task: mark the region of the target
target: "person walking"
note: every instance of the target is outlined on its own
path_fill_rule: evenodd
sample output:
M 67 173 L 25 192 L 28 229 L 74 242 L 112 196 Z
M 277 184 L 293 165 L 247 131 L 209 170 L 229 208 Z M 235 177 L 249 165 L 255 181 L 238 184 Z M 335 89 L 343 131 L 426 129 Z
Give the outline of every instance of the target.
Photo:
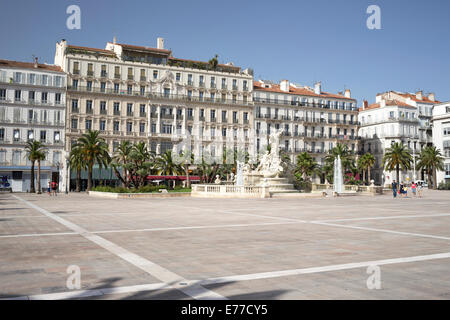
M 421 198 L 422 198 L 423 194 L 423 185 L 421 181 L 418 186 L 418 197 Z
M 393 194 L 393 198 L 396 198 L 397 196 L 397 184 L 395 180 L 393 180 L 392 185 Z
M 413 197 L 416 197 L 416 190 L 417 186 L 415 182 L 413 180 L 412 186 L 411 184 L 411 189 Z
M 51 195 L 51 181 L 49 181 L 48 184 L 47 192 L 50 197 Z
M 56 196 L 57 196 L 56 192 L 57 188 L 57 183 L 54 181 L 51 182 L 51 187 L 53 195 Z

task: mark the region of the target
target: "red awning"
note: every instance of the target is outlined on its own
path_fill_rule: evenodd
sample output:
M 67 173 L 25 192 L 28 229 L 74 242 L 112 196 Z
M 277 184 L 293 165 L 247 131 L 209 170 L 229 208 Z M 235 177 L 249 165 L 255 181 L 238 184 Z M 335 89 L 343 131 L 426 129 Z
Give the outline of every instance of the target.
M 185 176 L 155 176 L 149 175 L 148 177 L 147 175 L 147 180 L 174 180 L 183 181 L 187 179 L 187 177 Z M 190 181 L 200 181 L 200 177 L 196 176 L 189 176 Z

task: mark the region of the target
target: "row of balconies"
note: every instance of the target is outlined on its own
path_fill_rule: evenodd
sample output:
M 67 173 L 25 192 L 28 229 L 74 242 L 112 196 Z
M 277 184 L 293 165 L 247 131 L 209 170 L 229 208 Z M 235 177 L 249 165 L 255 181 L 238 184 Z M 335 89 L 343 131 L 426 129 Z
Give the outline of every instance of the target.
M 134 81 L 138 79 L 139 79 L 140 82 L 147 82 L 147 77 L 142 75 L 138 77 L 133 75 L 128 74 L 126 80 L 130 81 Z M 114 73 L 114 79 L 118 80 L 122 80 L 121 74 Z M 103 70 L 100 74 L 100 78 L 107 78 L 107 72 Z M 186 84 L 188 85 L 186 86 L 195 86 L 194 81 L 192 80 L 187 80 Z M 200 82 L 202 81 L 198 82 L 198 87 L 205 88 L 206 88 L 206 82 Z M 214 89 L 218 88 L 216 83 L 215 83 L 210 83 L 210 84 L 209 88 Z M 228 85 L 222 83 L 220 87 L 223 90 L 228 90 Z M 94 72 L 92 71 L 87 71 L 87 76 L 90 77 L 94 77 Z M 234 91 L 238 91 L 239 89 L 238 85 L 232 85 L 231 88 Z M 80 75 L 80 70 L 73 70 L 72 74 L 75 75 Z M 243 86 L 242 91 L 249 91 L 249 87 L 247 86 Z M 178 83 L 181 80 L 177 80 Z
M 15 104 L 28 104 L 36 106 L 48 106 L 65 107 L 66 105 L 65 101 L 57 101 L 41 100 L 41 101 L 30 99 L 26 100 L 21 98 L 8 99 L 5 97 L 0 97 L 0 102 L 4 103 Z
M 267 114 L 261 115 L 263 114 L 257 114 L 256 117 L 258 119 L 271 120 L 290 121 L 292 120 L 298 122 L 310 123 L 325 124 L 331 124 L 354 125 L 360 125 L 360 121 L 353 121 L 333 119 L 319 119 L 307 118 L 295 116 L 294 117 L 283 115 L 273 115 Z
M 123 96 L 131 96 L 138 97 L 146 99 L 153 99 L 174 100 L 186 102 L 186 101 L 195 102 L 215 103 L 230 104 L 239 104 L 248 105 L 252 102 L 244 99 L 240 100 L 236 99 L 211 98 L 199 96 L 186 95 L 182 94 L 160 93 L 146 93 L 141 91 L 129 90 L 119 90 L 107 88 L 84 87 L 78 86 L 77 87 L 69 86 L 68 91 L 85 92 L 100 93 L 105 94 L 109 94 Z
M 318 139 L 349 140 L 359 140 L 362 138 L 355 135 L 350 135 L 334 134 L 330 135 L 319 133 L 312 134 L 314 133 L 296 132 L 292 133 L 287 131 L 285 131 L 281 134 L 285 137 L 299 137 L 309 139 Z M 259 135 L 262 133 L 258 130 L 256 130 L 256 134 Z M 270 133 L 269 131 L 268 136 Z
M 12 161 L 8 161 L 0 162 L 0 166 L 31 166 L 31 162 L 27 160 L 10 160 Z M 53 162 L 48 160 L 44 160 L 40 162 L 41 169 L 43 167 L 56 167 L 61 166 L 61 163 L 57 162 Z M 37 170 L 37 162 L 35 162 L 35 170 Z
M 14 125 L 15 124 L 24 124 L 37 125 L 54 126 L 61 127 L 65 125 L 64 122 L 60 121 L 39 120 L 35 119 L 26 119 L 28 120 L 20 119 L 8 119 L 4 118 L 6 119 L 0 119 L 0 123 L 4 123 L 8 124 L 10 123 Z
M 5 144 L 24 145 L 29 141 L 33 139 L 13 138 L 3 138 L 5 139 L 0 139 L 0 143 Z M 37 141 L 39 141 L 43 143 L 47 146 L 63 146 L 65 142 L 61 141 L 51 141 L 47 139 L 37 139 Z
M 322 103 L 311 102 L 291 101 L 285 100 L 271 99 L 259 97 L 254 97 L 253 99 L 255 103 L 271 104 L 282 105 L 298 106 L 303 107 L 318 108 L 334 110 L 353 111 L 357 111 L 356 105 L 356 101 L 355 106 L 351 107 L 345 107 L 347 108 L 341 107 L 334 107 L 330 105 Z

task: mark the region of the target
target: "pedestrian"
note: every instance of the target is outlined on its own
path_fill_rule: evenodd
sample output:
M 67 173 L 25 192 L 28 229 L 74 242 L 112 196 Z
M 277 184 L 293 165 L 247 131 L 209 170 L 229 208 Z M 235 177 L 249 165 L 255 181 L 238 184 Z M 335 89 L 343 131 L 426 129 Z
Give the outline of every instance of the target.
M 400 197 L 403 197 L 403 192 L 404 192 L 403 190 L 404 186 L 403 182 L 400 182 L 399 185 L 399 189 L 398 194 L 399 192 Z
M 397 196 L 397 184 L 395 180 L 393 180 L 392 184 L 393 198 L 396 198 Z
M 406 184 L 405 184 L 403 188 L 404 196 L 406 198 L 407 198 L 408 190 L 408 188 Z
M 422 198 L 423 194 L 423 185 L 421 181 L 418 186 L 418 194 L 419 198 Z
M 412 193 L 413 197 L 416 197 L 416 190 L 417 186 L 415 182 L 413 181 L 412 185 L 411 186 Z
M 52 181 L 51 186 L 53 195 L 56 196 L 57 196 L 56 192 L 57 188 L 57 183 L 54 181 Z
M 50 197 L 51 195 L 51 183 L 49 180 L 48 185 L 47 192 Z

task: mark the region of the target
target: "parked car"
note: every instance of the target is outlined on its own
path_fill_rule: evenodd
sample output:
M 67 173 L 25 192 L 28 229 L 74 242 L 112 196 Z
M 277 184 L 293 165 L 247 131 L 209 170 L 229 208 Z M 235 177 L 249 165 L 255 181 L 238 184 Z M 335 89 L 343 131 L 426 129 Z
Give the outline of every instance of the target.
M 423 186 L 423 187 L 427 188 L 428 187 L 428 183 L 423 180 L 417 180 L 416 183 L 418 184 L 422 184 Z

